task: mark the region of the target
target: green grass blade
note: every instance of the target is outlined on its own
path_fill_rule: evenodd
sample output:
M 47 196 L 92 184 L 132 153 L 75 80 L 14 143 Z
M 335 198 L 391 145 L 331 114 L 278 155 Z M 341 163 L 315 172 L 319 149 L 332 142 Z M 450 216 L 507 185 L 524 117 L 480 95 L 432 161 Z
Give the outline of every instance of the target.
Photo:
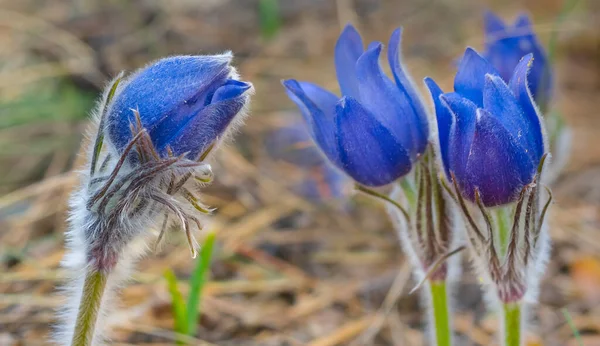
M 187 321 L 188 335 L 194 335 L 197 328 L 197 319 L 200 309 L 200 301 L 204 285 L 206 281 L 206 274 L 210 267 L 210 263 L 215 240 L 215 233 L 210 233 L 206 238 L 203 245 L 195 268 L 190 279 L 190 289 L 187 306 Z
M 169 292 L 171 296 L 173 313 L 174 317 L 175 327 L 175 331 L 181 334 L 187 335 L 188 333 L 187 327 L 188 325 L 187 321 L 186 308 L 183 298 L 178 288 L 177 279 L 174 273 L 171 269 L 167 269 L 164 274 L 164 276 L 167 282 Z
M 575 325 L 569 312 L 566 308 L 564 308 L 561 310 L 564 316 L 564 317 L 568 324 L 571 329 L 574 336 L 577 341 L 578 346 L 584 346 L 583 340 L 579 331 Z
M 576 6 L 580 0 L 565 0 L 561 9 L 554 23 L 552 32 L 549 40 L 548 47 L 548 57 L 549 65 L 553 65 L 555 58 L 559 31 L 561 26 L 571 12 Z

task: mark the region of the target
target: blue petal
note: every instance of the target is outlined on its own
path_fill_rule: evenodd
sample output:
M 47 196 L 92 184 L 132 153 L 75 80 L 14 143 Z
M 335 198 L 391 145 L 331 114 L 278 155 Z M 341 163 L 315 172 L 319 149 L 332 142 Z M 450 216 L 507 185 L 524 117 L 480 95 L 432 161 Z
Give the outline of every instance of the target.
M 483 204 L 489 207 L 500 205 L 515 201 L 523 187 L 532 181 L 537 165 L 533 164 L 529 157 L 511 135 L 495 117 L 483 109 L 479 109 L 477 116 L 476 133 L 470 150 L 471 152 L 467 166 L 466 175 L 457 178 L 464 193 L 470 200 L 474 201 L 474 189 L 478 188 L 482 198 Z
M 349 23 L 344 29 L 336 42 L 335 51 L 335 64 L 338 81 L 341 89 L 342 95 L 347 95 L 357 98 L 359 97 L 358 82 L 356 77 L 355 66 L 358 59 L 363 52 L 363 43 L 360 35 L 356 29 Z
M 503 20 L 491 11 L 486 11 L 484 15 L 485 35 L 500 35 L 505 32 L 507 27 Z
M 175 155 L 180 155 L 188 152 L 187 158 L 195 159 L 226 131 L 232 121 L 248 101 L 249 96 L 244 95 L 236 98 L 224 100 L 216 103 L 211 104 L 203 109 L 193 117 L 175 134 L 170 138 L 164 146 L 157 148 L 163 156 L 166 152 L 167 145 L 170 147 Z
M 331 161 L 335 163 L 339 162 L 337 150 L 337 145 L 334 138 L 334 121 L 336 105 L 338 101 L 338 97 L 326 90 L 314 84 L 306 82 L 301 82 L 291 79 L 283 81 L 283 83 L 291 100 L 295 102 L 300 109 L 303 116 L 309 126 L 310 133 L 319 147 Z
M 205 97 L 205 102 L 195 101 L 197 102 L 189 101 L 172 113 L 167 117 L 163 118 L 150 128 L 149 132 L 154 143 L 157 148 L 165 148 L 170 142 L 171 138 L 194 117 L 195 117 L 202 108 L 211 103 L 215 103 L 229 99 L 237 98 L 242 95 L 251 88 L 251 84 L 236 80 L 228 79 L 220 86 L 215 85 L 210 88 L 217 89 Z M 202 102 L 206 105 L 201 106 Z
M 224 84 L 217 89 L 211 99 L 210 103 L 214 103 L 225 100 L 235 98 L 241 95 L 251 88 L 251 84 L 241 81 L 230 79 L 228 79 L 225 84 Z
M 418 154 L 422 154 L 425 150 L 428 144 L 429 126 L 426 112 L 422 104 L 419 96 L 415 90 L 414 85 L 402 68 L 400 61 L 400 51 L 402 30 L 398 27 L 392 34 L 390 38 L 388 50 L 388 61 L 397 86 L 408 100 L 408 103 L 412 110 L 413 120 L 412 119 L 413 126 L 411 126 L 414 145 Z
M 399 91 L 397 87 L 382 71 L 378 61 L 382 48 L 382 44 L 378 43 L 366 51 L 359 59 L 357 63 L 357 75 L 359 83 L 361 105 L 365 108 L 384 126 L 391 132 L 408 152 L 413 160 L 418 153 L 413 138 L 413 132 L 412 128 L 418 126 L 414 121 L 415 117 L 412 110 L 409 99 Z
M 368 186 L 380 186 L 388 184 L 409 172 L 411 168 L 411 160 L 407 152 L 394 135 L 377 121 L 371 112 L 366 109 L 356 100 L 350 97 L 344 97 L 338 104 L 336 111 L 337 115 L 336 119 L 338 148 L 340 157 L 340 163 L 339 167 L 359 183 Z
M 475 51 L 471 47 L 467 48 L 458 68 L 454 83 L 454 88 L 456 92 L 472 101 L 479 107 L 483 107 L 483 94 L 484 78 L 485 74 L 498 74 L 497 70 L 486 60 Z
M 495 117 L 513 137 L 523 150 L 528 153 L 533 161 L 542 154 L 537 152 L 536 142 L 537 132 L 539 133 L 539 127 L 535 128 L 533 123 L 527 118 L 519 103 L 504 81 L 498 76 L 486 75 L 486 81 L 484 91 L 484 109 Z
M 446 105 L 452 114 L 454 119 L 453 123 L 450 129 L 448 148 L 448 159 L 449 164 L 447 169 L 457 175 L 463 175 L 466 168 L 468 158 L 475 131 L 476 114 L 477 106 L 469 100 L 456 93 L 448 93 L 440 96 L 440 100 Z
M 449 159 L 448 157 L 450 132 L 453 121 L 453 117 L 450 111 L 442 102 L 440 98 L 443 92 L 433 79 L 426 77 L 425 82 L 431 94 L 434 103 L 437 122 L 441 158 L 447 175 L 449 176 Z
M 139 71 L 128 78 L 115 96 L 108 110 L 107 116 L 109 136 L 119 151 L 124 148 L 131 138 L 131 134 L 129 124 L 135 122 L 133 108 L 138 110 L 144 127 L 151 131 L 161 120 L 174 117 L 185 123 L 191 115 L 196 113 L 206 105 L 208 96 L 224 83 L 231 70 L 229 66 L 231 55 L 221 56 L 180 56 L 163 59 Z M 157 137 L 151 137 L 156 146 L 164 145 L 163 138 L 168 138 L 171 133 L 162 133 Z M 175 131 L 181 126 L 175 125 L 168 130 Z
M 509 88 L 518 101 L 522 110 L 523 110 L 525 119 L 528 123 L 531 140 L 533 144 L 534 161 L 539 161 L 544 153 L 544 149 L 543 136 L 541 126 L 541 120 L 534 102 L 528 89 L 528 74 L 533 59 L 532 54 L 529 54 L 523 58 L 516 67 L 513 75 L 509 83 Z

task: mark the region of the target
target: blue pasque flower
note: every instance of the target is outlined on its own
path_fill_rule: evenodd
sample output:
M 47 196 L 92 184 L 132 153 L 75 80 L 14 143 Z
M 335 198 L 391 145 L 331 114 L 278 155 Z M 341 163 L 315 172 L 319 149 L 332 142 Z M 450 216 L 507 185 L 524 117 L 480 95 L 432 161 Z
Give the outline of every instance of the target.
M 425 111 L 411 82 L 400 65 L 400 51 L 401 29 L 395 30 L 391 36 L 387 53 L 388 60 L 395 80 L 390 80 L 383 72 L 378 61 L 383 45 L 379 42 L 372 42 L 365 52 L 360 35 L 353 26 L 347 25 L 338 39 L 335 49 L 335 62 L 337 75 L 342 94 L 341 98 L 317 85 L 292 79 L 283 82 L 291 99 L 297 104 L 309 126 L 312 137 L 331 162 L 344 171 L 359 183 L 369 186 L 381 186 L 392 182 L 410 171 L 415 160 L 426 150 L 428 136 L 428 125 Z
M 135 110 L 139 112 L 142 125 L 148 132 L 156 149 L 161 156 L 166 156 L 169 147 L 175 156 L 187 153 L 187 158 L 194 159 L 224 134 L 234 119 L 244 108 L 249 99 L 249 92 L 253 86 L 249 83 L 239 81 L 235 70 L 230 64 L 232 58 L 231 54 L 210 56 L 178 56 L 162 59 L 140 70 L 121 82 L 107 110 L 107 125 L 109 138 L 118 151 L 122 150 L 132 138 L 130 124 L 135 124 Z
M 325 164 L 326 160 L 312 141 L 304 123 L 299 118 L 298 120 L 290 121 L 277 127 L 266 135 L 264 142 L 268 155 L 275 160 L 281 160 L 299 167 L 309 168 Z
M 265 145 L 267 152 L 272 159 L 283 161 L 293 165 L 297 171 L 302 173 L 300 181 L 293 181 L 293 190 L 308 200 L 319 202 L 335 199 L 342 198 L 350 179 L 326 159 L 312 141 L 303 121 L 294 120 L 280 126 L 266 136 Z M 286 181 L 291 180 L 287 175 Z
M 442 161 L 448 176 L 453 173 L 462 192 L 469 200 L 475 200 L 475 189 L 479 190 L 483 203 L 487 206 L 500 205 L 514 201 L 523 187 L 531 182 L 544 151 L 544 140 L 539 116 L 528 86 L 528 73 L 533 62 L 532 53 L 523 57 L 517 65 L 508 84 L 503 81 L 498 72 L 490 63 L 472 49 L 468 47 L 460 64 L 454 83 L 455 92 L 443 93 L 433 80 L 427 78 L 426 82 L 432 94 L 435 104 Z
M 487 12 L 484 19 L 485 23 L 485 51 L 483 55 L 498 71 L 503 80 L 508 83 L 513 75 L 513 71 L 523 56 L 533 53 L 534 61 L 530 70 L 528 78 L 530 91 L 537 103 L 544 109 L 551 95 L 552 83 L 552 76 L 547 57 L 534 32 L 529 17 L 525 14 L 520 15 L 512 25 L 505 24 L 502 19 L 491 12 Z

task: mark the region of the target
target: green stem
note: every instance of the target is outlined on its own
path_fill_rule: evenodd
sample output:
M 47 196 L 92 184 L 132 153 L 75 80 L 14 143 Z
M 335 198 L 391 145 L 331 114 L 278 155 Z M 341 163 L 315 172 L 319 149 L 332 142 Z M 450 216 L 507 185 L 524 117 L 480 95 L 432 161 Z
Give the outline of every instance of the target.
M 108 274 L 99 271 L 89 270 L 86 274 L 77 318 L 71 346 L 88 346 L 92 344 L 98 313 L 101 303 L 104 290 L 107 282 Z
M 211 232 L 206 238 L 202 247 L 199 259 L 190 281 L 190 291 L 187 306 L 187 334 L 191 336 L 196 334 L 200 304 L 203 289 L 206 282 L 206 275 L 210 268 L 210 263 L 216 236 L 215 232 Z
M 509 218 L 511 213 L 504 207 L 499 207 L 496 211 L 497 232 L 499 241 L 499 247 L 497 250 L 504 259 L 508 246 L 510 235 L 510 222 Z
M 503 304 L 504 322 L 504 329 L 503 346 L 521 346 L 521 308 L 519 302 L 515 303 L 509 303 Z
M 451 346 L 452 334 L 450 324 L 450 320 L 446 285 L 446 281 L 430 281 L 431 299 L 431 305 L 433 316 L 433 320 L 436 344 L 438 346 Z

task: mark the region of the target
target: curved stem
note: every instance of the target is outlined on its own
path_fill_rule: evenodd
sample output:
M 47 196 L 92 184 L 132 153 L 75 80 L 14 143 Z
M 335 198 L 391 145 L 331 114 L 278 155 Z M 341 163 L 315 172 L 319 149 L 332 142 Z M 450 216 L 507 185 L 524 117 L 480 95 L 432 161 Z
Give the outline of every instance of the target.
M 433 318 L 433 325 L 435 336 L 435 341 L 437 346 L 451 346 L 452 334 L 450 323 L 450 316 L 447 296 L 446 281 L 430 281 L 431 299 L 431 306 Z
M 92 344 L 98 313 L 102 301 L 102 297 L 107 283 L 108 273 L 91 269 L 87 270 L 80 302 L 76 323 L 71 346 L 88 346 Z
M 366 194 L 371 196 L 385 201 L 391 204 L 397 208 L 403 215 L 408 223 L 409 221 L 410 223 L 410 216 L 409 214 L 403 206 L 399 203 L 386 195 L 358 184 L 355 185 L 356 190 L 360 191 Z
M 521 331 L 522 327 L 521 322 L 521 305 L 517 302 L 515 303 L 507 303 L 503 304 L 504 330 L 502 345 L 507 346 L 521 346 Z

